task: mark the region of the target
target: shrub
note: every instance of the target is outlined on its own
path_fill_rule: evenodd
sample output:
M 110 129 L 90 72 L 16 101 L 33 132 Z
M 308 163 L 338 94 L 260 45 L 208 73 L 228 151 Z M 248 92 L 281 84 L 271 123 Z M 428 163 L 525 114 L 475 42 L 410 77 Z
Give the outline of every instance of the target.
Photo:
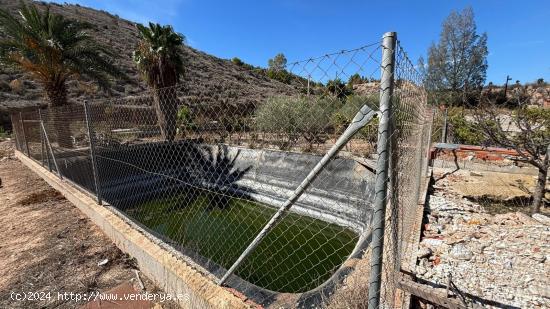
M 224 111 L 216 115 L 218 123 L 224 128 L 220 132 L 220 137 L 222 141 L 230 134 L 237 133 L 240 139 L 241 134 L 249 130 L 250 113 L 251 111 L 249 107 L 245 104 L 232 104 L 227 100 L 222 100 L 219 105 L 217 109 L 219 111 Z
M 284 70 L 276 70 L 268 69 L 266 75 L 270 78 L 281 82 L 286 84 L 290 84 L 291 80 L 291 75 L 288 71 Z
M 276 71 L 282 71 L 286 69 L 287 61 L 287 60 L 284 54 L 280 53 L 273 58 L 268 60 L 268 66 L 269 70 Z
M 183 105 L 181 107 L 180 105 L 178 112 L 177 111 L 176 121 L 178 133 L 182 133 L 188 130 L 192 130 L 195 126 L 193 122 L 193 118 L 191 112 L 191 111 L 187 106 Z
M 244 64 L 244 63 L 240 58 L 236 57 L 235 57 L 231 59 L 231 62 L 239 66 L 243 66 Z
M 352 90 L 346 86 L 346 84 L 339 79 L 338 78 L 336 79 L 327 81 L 327 87 L 326 85 L 328 92 L 329 92 L 333 95 L 339 98 L 344 98 L 352 94 Z
M 454 141 L 459 144 L 478 145 L 482 145 L 485 140 L 484 134 L 476 128 L 476 124 L 472 120 L 468 120 L 466 116 L 466 111 L 462 108 L 450 108 L 448 112 L 448 121 L 452 128 L 453 132 Z
M 352 96 L 348 98 L 341 108 L 334 112 L 331 119 L 333 125 L 338 133 L 342 133 L 347 127 L 356 114 L 364 104 L 368 105 L 371 109 L 376 110 L 379 108 L 379 100 L 378 96 L 373 95 L 371 96 Z M 376 118 L 359 131 L 356 137 L 367 141 L 371 146 L 375 147 L 377 141 L 378 119 Z
M 500 106 L 500 105 L 504 105 L 508 101 L 506 95 L 504 94 L 504 90 L 497 90 L 495 91 L 490 91 L 485 94 L 484 95 L 483 99 L 494 103 Z
M 0 140 L 8 137 L 8 133 L 5 130 L 3 126 L 0 126 Z
M 285 97 L 280 97 L 270 98 L 256 110 L 255 121 L 257 129 L 263 132 L 277 134 L 278 146 L 282 149 L 288 148 L 302 137 L 308 144 L 308 148 L 311 148 L 314 143 L 320 143 L 325 141 L 327 137 L 327 133 L 332 129 L 330 120 L 335 109 L 339 107 L 340 101 L 329 98 Z
M 369 81 L 368 77 L 364 77 L 360 75 L 357 72 L 349 77 L 348 82 L 347 84 L 350 89 L 353 89 L 353 86 L 358 84 L 365 83 Z

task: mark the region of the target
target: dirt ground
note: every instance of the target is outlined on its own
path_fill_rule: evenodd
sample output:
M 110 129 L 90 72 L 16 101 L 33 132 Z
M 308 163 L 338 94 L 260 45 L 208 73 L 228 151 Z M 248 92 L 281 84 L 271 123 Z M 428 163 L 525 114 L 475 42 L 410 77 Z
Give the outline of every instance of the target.
M 534 189 L 537 176 L 521 174 L 483 171 L 458 170 L 437 168 L 433 172 L 438 172 L 441 178 L 445 178 L 449 183 L 449 189 L 459 195 L 482 204 L 489 213 L 504 213 L 517 211 L 530 212 L 531 198 Z M 547 182 L 545 200 L 550 202 L 550 182 Z M 547 207 L 542 207 L 541 212 L 549 214 L 550 210 L 547 204 Z
M 136 265 L 133 259 L 123 253 L 83 214 L 60 194 L 54 190 L 11 155 L 13 146 L 11 141 L 0 141 L 0 176 L 1 180 L 0 197 L 0 308 L 75 308 L 85 305 L 85 301 L 78 302 L 74 300 L 59 298 L 59 293 L 81 293 L 104 292 L 126 282 L 138 287 L 139 283 L 135 273 Z M 149 293 L 162 293 L 140 272 L 140 279 Z M 26 300 L 16 301 L 14 293 L 39 296 L 40 300 Z M 159 308 L 173 308 L 178 306 L 171 302 L 164 302 L 160 304 L 151 304 Z

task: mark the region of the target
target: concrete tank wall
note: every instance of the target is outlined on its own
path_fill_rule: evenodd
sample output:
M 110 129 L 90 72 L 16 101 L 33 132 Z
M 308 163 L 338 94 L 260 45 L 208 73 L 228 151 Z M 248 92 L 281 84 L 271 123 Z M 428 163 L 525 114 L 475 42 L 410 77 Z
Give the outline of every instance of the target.
M 270 206 L 277 207 L 290 195 L 320 159 L 319 155 L 270 150 L 254 149 L 180 142 L 176 144 L 155 143 L 121 146 L 116 148 L 98 147 L 98 167 L 102 194 L 105 200 L 116 207 L 123 209 L 133 207 L 145 201 L 177 194 L 190 188 L 201 188 L 212 191 L 255 200 Z M 293 207 L 291 211 L 348 227 L 359 232 L 363 230 L 369 221 L 373 196 L 374 174 L 360 163 L 348 158 L 334 158 Z M 91 171 L 82 171 L 91 168 L 88 157 L 63 157 L 59 159 L 63 174 L 93 175 Z M 80 185 L 94 192 L 93 182 L 86 177 Z

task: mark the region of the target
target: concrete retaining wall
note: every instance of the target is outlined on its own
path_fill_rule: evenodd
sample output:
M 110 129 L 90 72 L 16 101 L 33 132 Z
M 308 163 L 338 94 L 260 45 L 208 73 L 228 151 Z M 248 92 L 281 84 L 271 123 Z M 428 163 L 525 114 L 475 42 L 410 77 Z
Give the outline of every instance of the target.
M 187 187 L 197 187 L 255 200 L 274 207 L 279 207 L 299 184 L 322 157 L 317 155 L 267 150 L 258 150 L 225 146 L 197 145 L 182 143 L 171 149 L 163 149 L 164 145 L 150 144 L 100 150 L 99 167 L 103 193 L 107 201 L 120 208 L 132 207 L 150 198 L 163 196 L 163 191 L 173 195 Z M 364 166 L 351 159 L 335 158 L 327 167 L 292 208 L 291 211 L 340 225 L 348 227 L 358 232 L 362 231 L 370 220 L 371 206 L 373 195 L 374 174 Z
M 97 158 L 102 195 L 111 206 L 109 210 L 150 239 L 155 239 L 155 243 L 196 269 L 213 283 L 217 272 L 212 269 L 212 263 L 201 263 L 201 258 L 178 247 L 179 252 L 167 245 L 171 241 L 160 235 L 154 236 L 127 219 L 125 215 L 119 213 L 151 199 L 177 195 L 198 187 L 208 190 L 259 201 L 277 208 L 291 193 L 319 160 L 322 156 L 280 151 L 258 150 L 224 146 L 217 146 L 181 142 L 177 144 L 156 143 L 111 147 L 97 147 Z M 332 161 L 290 211 L 348 227 L 361 234 L 367 229 L 370 218 L 374 173 L 362 164 L 351 159 L 337 158 Z M 92 175 L 89 157 L 83 154 L 74 156 L 58 156 L 60 168 L 64 175 Z M 307 293 L 286 295 L 280 299 L 300 299 L 307 302 L 320 298 L 320 294 L 334 288 L 335 281 Z M 162 286 L 177 279 L 169 278 L 160 264 L 151 267 L 150 275 Z M 278 294 L 240 281 L 239 286 L 250 286 L 251 292 L 245 295 L 264 295 L 274 301 L 280 298 Z M 71 177 L 73 182 L 92 193 L 96 190 L 89 178 Z M 142 253 L 139 248 L 131 247 L 130 255 L 142 255 L 141 259 L 149 263 L 153 257 Z M 348 267 L 342 267 L 329 281 L 340 280 L 341 274 L 350 271 Z M 92 204 L 102 209 L 94 203 L 96 197 L 87 197 Z M 49 177 L 59 182 L 55 174 L 47 173 Z M 67 187 L 68 181 L 61 181 Z M 117 234 L 118 239 L 126 237 Z
M 97 205 L 93 197 L 77 189 L 67 182 L 62 180 L 20 152 L 16 151 L 16 157 L 24 164 L 40 176 L 50 185 L 61 193 L 87 216 L 122 250 L 136 259 L 141 270 L 159 286 L 174 296 L 183 295 L 183 300 L 178 302 L 185 308 L 249 308 L 253 307 L 250 302 L 246 302 L 232 293 L 227 289 L 216 285 L 213 276 L 207 274 L 206 270 L 191 261 L 156 238 L 126 219 L 112 207 Z

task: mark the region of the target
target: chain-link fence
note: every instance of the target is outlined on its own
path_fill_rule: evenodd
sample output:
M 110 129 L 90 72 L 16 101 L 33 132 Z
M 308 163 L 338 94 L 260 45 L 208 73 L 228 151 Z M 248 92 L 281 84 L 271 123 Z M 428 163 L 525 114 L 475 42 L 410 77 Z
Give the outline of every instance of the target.
M 426 97 L 421 78 L 392 34 L 392 45 L 376 42 L 354 49 L 341 51 L 267 70 L 240 67 L 232 78 L 213 84 L 196 82 L 145 92 L 138 96 L 54 107 L 12 115 L 17 148 L 56 173 L 97 197 L 98 202 L 112 205 L 146 229 L 185 254 L 226 285 L 234 288 L 261 305 L 318 305 L 342 286 L 352 289 L 349 277 L 371 278 L 371 294 L 387 308 L 398 304 L 394 273 L 410 267 L 418 228 L 419 200 L 428 155 L 431 116 L 426 109 Z M 262 77 L 264 83 L 277 85 L 272 93 L 257 93 L 247 79 L 251 74 Z M 371 268 L 383 261 L 384 266 L 372 272 Z M 350 123 L 365 125 L 356 130 Z M 349 261 L 371 261 L 366 265 Z M 371 119 L 379 109 L 379 117 Z
M 414 268 L 416 246 L 419 236 L 418 232 L 423 210 L 421 191 L 426 181 L 427 154 L 430 142 L 429 137 L 430 119 L 427 114 L 426 101 L 427 96 L 422 83 L 422 77 L 417 71 L 400 44 L 396 42 L 394 55 L 394 68 L 388 68 L 390 76 L 393 80 L 393 89 L 388 89 L 391 95 L 390 105 L 387 109 L 389 116 L 387 157 L 388 172 L 384 180 L 388 185 L 388 195 L 384 197 L 383 204 L 387 207 L 384 224 L 378 227 L 385 226 L 383 248 L 384 253 L 380 305 L 373 301 L 372 296 L 377 294 L 372 282 L 374 278 L 371 271 L 371 277 L 369 301 L 370 307 L 395 307 L 406 306 L 406 301 L 403 294 L 398 291 L 396 282 L 400 277 L 396 275 L 402 272 L 408 272 Z M 376 233 L 373 233 L 373 251 L 376 244 Z M 379 148 L 379 165 L 384 150 Z M 391 49 L 385 45 L 389 55 L 391 55 Z M 376 263 L 376 256 L 373 256 L 372 263 Z M 376 230 L 376 218 L 372 224 Z M 386 90 L 382 84 L 382 91 Z

